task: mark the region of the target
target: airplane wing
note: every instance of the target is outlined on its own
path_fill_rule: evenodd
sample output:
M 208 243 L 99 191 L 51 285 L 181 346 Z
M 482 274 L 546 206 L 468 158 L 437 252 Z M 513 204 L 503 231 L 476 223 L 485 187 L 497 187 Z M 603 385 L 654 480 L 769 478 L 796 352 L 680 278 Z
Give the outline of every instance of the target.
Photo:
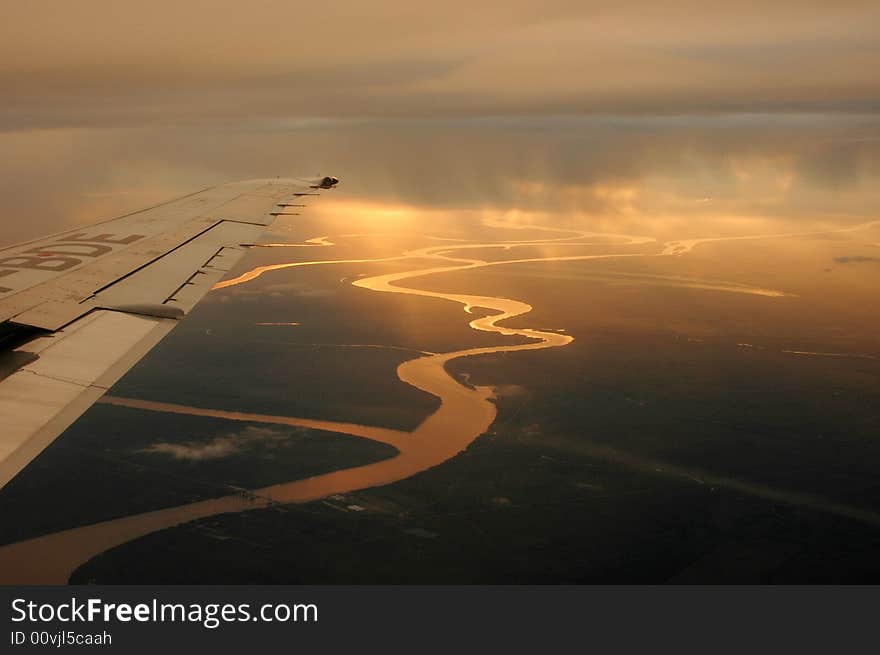
M 243 244 L 254 242 L 279 214 L 291 213 L 284 206 L 303 202 L 300 198 L 334 186 L 338 179 L 328 176 L 314 180 L 284 179 L 251 180 L 218 186 L 109 221 L 0 249 L 0 489 L 87 409 L 176 325 L 248 250 Z

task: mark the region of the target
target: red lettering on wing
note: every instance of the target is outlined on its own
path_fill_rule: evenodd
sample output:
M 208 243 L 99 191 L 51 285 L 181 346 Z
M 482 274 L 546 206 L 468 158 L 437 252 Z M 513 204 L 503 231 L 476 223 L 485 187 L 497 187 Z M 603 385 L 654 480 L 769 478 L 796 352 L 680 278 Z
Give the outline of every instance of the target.
M 49 255 L 69 255 L 91 257 L 98 257 L 113 251 L 112 246 L 85 242 L 73 243 L 56 242 L 46 246 L 42 246 L 24 251 L 26 253 L 34 253 L 41 257 Z
M 60 272 L 65 271 L 81 263 L 81 259 L 68 256 L 61 256 L 49 254 L 49 256 L 28 256 L 20 255 L 8 257 L 0 260 L 0 265 L 14 268 L 46 271 L 53 272 Z

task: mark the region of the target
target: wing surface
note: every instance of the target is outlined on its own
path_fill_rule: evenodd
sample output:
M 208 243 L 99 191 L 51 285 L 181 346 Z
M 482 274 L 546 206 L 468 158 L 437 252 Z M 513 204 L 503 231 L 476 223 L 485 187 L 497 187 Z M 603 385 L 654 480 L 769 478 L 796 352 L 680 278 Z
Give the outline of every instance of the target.
M 316 180 L 284 179 L 251 180 L 214 187 L 126 216 L 0 249 L 0 489 L 75 420 L 176 325 L 248 250 L 243 244 L 254 243 L 290 202 L 336 184 L 336 178 L 327 177 Z

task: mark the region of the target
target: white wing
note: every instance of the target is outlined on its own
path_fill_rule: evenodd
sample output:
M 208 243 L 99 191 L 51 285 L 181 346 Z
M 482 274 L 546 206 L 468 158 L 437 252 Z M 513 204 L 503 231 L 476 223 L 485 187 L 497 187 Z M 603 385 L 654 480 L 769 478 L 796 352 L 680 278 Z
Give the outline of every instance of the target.
M 336 184 L 336 178 L 327 177 L 316 180 L 273 179 L 239 182 L 215 187 L 154 207 L 85 228 L 77 229 L 0 250 L 0 489 L 75 420 L 176 325 L 248 250 L 240 244 L 253 243 L 279 214 L 289 213 L 283 206 Z

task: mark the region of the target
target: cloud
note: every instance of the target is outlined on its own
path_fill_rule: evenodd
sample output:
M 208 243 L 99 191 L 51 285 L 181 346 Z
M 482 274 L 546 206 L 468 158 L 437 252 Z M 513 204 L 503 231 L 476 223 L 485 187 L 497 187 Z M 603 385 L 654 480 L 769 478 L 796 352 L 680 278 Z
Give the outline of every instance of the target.
M 170 127 L 81 129 L 73 128 L 0 132 L 0 195 L 3 199 L 0 242 L 8 244 L 135 211 L 208 186 L 237 179 L 332 172 L 344 181 L 331 197 L 316 199 L 302 216 L 279 222 L 296 242 L 318 234 L 374 231 L 374 224 L 344 224 L 344 198 L 435 208 L 437 225 L 449 226 L 462 208 L 497 215 L 512 209 L 548 213 L 535 219 L 559 225 L 626 213 L 661 215 L 688 220 L 691 216 L 780 215 L 803 223 L 821 216 L 860 217 L 880 202 L 880 139 L 880 118 L 868 115 L 762 115 L 706 116 L 532 116 L 454 119 L 437 118 L 307 122 L 262 120 Z M 712 203 L 697 202 L 711 196 Z
M 852 263 L 862 263 L 873 262 L 880 263 L 880 257 L 870 256 L 842 256 L 834 258 L 835 262 L 843 264 Z
M 880 13 L 876 2 L 738 2 L 679 0 L 660 4 L 646 0 L 615 4 L 564 0 L 467 3 L 457 0 L 430 5 L 392 0 L 379 4 L 348 0 L 306 5 L 275 0 L 217 0 L 209 6 L 165 0 L 80 0 L 73 2 L 27 2 L 6 6 L 0 32 L 0 125 L 11 127 L 58 125 L 138 125 L 224 118 L 493 116 L 580 113 L 638 113 L 875 110 L 880 102 L 880 49 L 874 32 Z
M 238 285 L 225 289 L 224 293 L 235 297 L 240 300 L 262 300 L 268 297 L 279 299 L 290 298 L 294 297 L 299 298 L 312 299 L 332 297 L 336 292 L 331 289 L 322 289 L 311 286 L 306 282 L 291 281 L 266 284 L 248 285 Z M 296 271 L 296 268 L 290 270 Z
M 528 388 L 522 385 L 514 384 L 504 384 L 494 386 L 494 395 L 499 398 L 508 398 L 524 396 L 529 393 Z
M 136 452 L 149 454 L 164 455 L 176 460 L 193 461 L 201 461 L 225 458 L 258 445 L 266 446 L 271 448 L 285 440 L 286 434 L 282 432 L 268 428 L 248 426 L 244 430 L 216 437 L 208 441 L 158 442 Z

